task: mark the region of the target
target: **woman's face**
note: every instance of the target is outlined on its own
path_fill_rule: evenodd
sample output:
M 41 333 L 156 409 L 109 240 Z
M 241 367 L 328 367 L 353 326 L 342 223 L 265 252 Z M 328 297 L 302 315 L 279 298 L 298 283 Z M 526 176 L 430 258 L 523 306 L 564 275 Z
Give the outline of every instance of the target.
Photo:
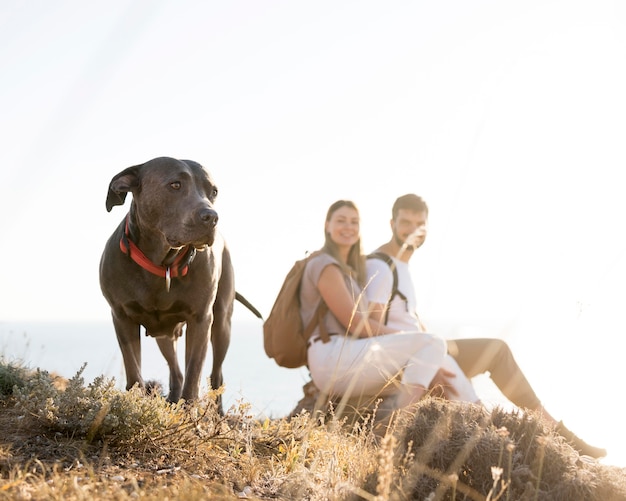
M 358 211 L 353 208 L 347 206 L 343 206 L 334 211 L 331 216 L 329 221 L 325 223 L 325 231 L 329 234 L 332 241 L 340 247 L 345 247 L 349 248 L 359 240 L 360 236 L 360 220 Z

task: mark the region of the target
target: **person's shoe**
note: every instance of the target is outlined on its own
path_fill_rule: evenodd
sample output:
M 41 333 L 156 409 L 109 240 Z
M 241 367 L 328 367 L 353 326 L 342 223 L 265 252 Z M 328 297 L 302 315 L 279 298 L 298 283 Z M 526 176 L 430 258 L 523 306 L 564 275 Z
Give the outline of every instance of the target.
M 556 426 L 555 431 L 561 436 L 581 455 L 589 456 L 596 459 L 603 457 L 607 455 L 606 449 L 595 447 L 588 444 L 577 436 L 564 425 L 561 420 Z

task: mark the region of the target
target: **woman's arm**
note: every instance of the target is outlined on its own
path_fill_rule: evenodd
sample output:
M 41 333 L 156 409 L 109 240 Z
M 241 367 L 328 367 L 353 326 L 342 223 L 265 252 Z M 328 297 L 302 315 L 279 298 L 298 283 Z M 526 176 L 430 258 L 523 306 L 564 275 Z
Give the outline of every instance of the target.
M 325 267 L 321 274 L 317 285 L 322 298 L 327 305 L 329 309 L 337 319 L 346 329 L 348 333 L 356 337 L 368 337 L 395 332 L 396 331 L 357 311 L 356 304 L 359 298 L 354 298 L 345 283 L 343 274 L 338 266 L 334 265 L 330 265 Z

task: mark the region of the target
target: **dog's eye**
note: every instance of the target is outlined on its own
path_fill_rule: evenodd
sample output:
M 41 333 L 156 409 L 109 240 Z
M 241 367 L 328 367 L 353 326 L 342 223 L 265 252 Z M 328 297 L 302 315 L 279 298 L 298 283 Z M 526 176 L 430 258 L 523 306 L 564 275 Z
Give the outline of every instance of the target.
M 175 190 L 179 190 L 181 187 L 181 182 L 179 181 L 175 181 L 170 183 L 171 188 Z
M 218 192 L 217 188 L 213 188 L 211 194 L 214 199 L 217 196 Z

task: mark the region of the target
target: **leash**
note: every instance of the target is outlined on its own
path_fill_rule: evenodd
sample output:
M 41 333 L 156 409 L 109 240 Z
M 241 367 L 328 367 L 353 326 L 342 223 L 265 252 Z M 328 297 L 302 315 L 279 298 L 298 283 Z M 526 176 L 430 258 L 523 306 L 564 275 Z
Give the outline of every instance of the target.
M 170 266 L 157 265 L 150 260 L 137 246 L 129 237 L 129 220 L 130 214 L 126 216 L 125 230 L 120 240 L 120 248 L 123 253 L 130 256 L 131 259 L 143 269 L 159 277 L 165 278 L 166 285 L 166 289 L 169 293 L 171 282 L 171 278 L 188 275 L 189 266 L 195 257 L 196 253 L 195 247 L 191 246 L 185 246 L 183 251 L 178 255 Z
M 261 319 L 263 319 L 263 318 L 261 314 L 258 309 L 257 309 L 242 295 L 238 292 L 235 292 L 235 299 L 245 306 L 247 308 L 257 317 Z

